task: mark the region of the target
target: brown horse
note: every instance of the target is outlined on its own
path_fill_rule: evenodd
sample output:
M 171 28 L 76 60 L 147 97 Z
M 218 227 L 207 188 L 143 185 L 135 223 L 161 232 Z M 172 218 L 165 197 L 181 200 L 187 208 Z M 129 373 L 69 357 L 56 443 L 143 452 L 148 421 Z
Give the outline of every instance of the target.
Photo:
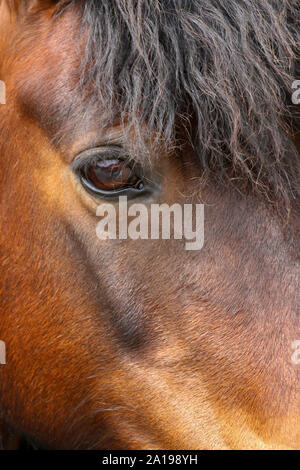
M 1 0 L 0 5 L 0 79 L 6 84 L 6 104 L 0 104 L 1 270 L 0 339 L 6 347 L 6 364 L 0 364 L 0 412 L 3 448 L 15 448 L 22 439 L 44 448 L 119 449 L 294 449 L 300 447 L 300 366 L 293 358 L 295 341 L 300 339 L 299 300 L 299 144 L 299 106 L 292 98 L 300 60 L 299 31 L 300 9 L 298 0 L 227 0 Z M 118 210 L 118 195 L 128 195 L 128 204 L 138 201 L 149 207 L 154 203 L 205 204 L 205 242 L 202 250 L 185 251 L 183 240 L 98 239 L 96 208 L 109 201 Z

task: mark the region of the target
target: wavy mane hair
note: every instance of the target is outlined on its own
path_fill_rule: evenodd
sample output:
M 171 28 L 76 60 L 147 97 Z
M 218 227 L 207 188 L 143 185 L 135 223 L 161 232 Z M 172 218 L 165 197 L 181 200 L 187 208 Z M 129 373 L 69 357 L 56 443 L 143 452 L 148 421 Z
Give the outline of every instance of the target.
M 130 123 L 140 135 L 145 131 L 144 127 L 168 143 L 177 144 L 178 132 L 182 125 L 187 129 L 201 167 L 220 181 L 263 194 L 273 201 L 283 201 L 287 207 L 299 200 L 300 186 L 300 160 L 293 139 L 299 130 L 299 106 L 291 104 L 292 84 L 300 75 L 300 5 L 298 0 L 227 0 L 223 2 L 214 0 L 44 0 L 45 7 L 55 6 L 55 15 L 63 15 L 66 9 L 75 8 L 82 28 L 89 32 L 83 59 L 82 86 L 92 82 L 94 92 L 109 112 L 111 121 L 117 116 L 124 121 L 130 119 Z M 22 7 L 28 0 L 14 2 Z M 39 8 L 43 8 L 43 2 L 39 1 Z

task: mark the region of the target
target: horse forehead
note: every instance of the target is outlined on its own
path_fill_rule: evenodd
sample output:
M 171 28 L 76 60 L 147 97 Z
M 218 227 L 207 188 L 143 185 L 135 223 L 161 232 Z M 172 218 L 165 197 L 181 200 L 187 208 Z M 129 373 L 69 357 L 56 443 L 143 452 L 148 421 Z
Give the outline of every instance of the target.
M 19 56 L 15 63 L 11 74 L 13 78 L 13 87 L 16 91 L 18 102 L 22 112 L 26 117 L 33 118 L 46 133 L 53 143 L 59 142 L 66 152 L 66 157 L 71 159 L 73 155 L 86 148 L 103 144 L 129 146 L 137 139 L 133 131 L 123 129 L 126 124 L 121 125 L 118 115 L 111 121 L 111 115 L 97 98 L 97 94 L 88 87 L 79 87 L 82 56 L 78 55 L 78 45 L 74 37 L 66 37 L 62 27 L 58 27 L 56 23 L 51 26 L 54 30 L 53 34 L 47 35 L 48 22 L 46 22 L 44 33 L 39 41 L 33 42 L 31 47 L 24 46 L 25 53 Z M 140 146 L 135 144 L 135 150 L 137 157 L 149 152 L 147 148 L 141 141 Z M 149 144 L 152 140 L 150 135 Z M 93 95 L 90 99 L 89 94 Z
M 76 20 L 71 10 L 53 22 L 47 14 L 39 16 L 36 21 L 20 28 L 18 42 L 15 49 L 14 59 L 10 61 L 10 66 L 8 83 L 9 87 L 13 88 L 18 100 L 22 113 L 36 120 L 47 132 L 51 138 L 60 131 L 65 136 L 71 135 L 74 128 L 78 129 L 83 128 L 84 123 L 90 126 L 92 121 L 94 129 L 104 119 L 105 109 L 100 113 L 96 103 L 87 103 L 86 97 L 79 90 L 80 71 L 83 53 L 77 35 Z M 82 34 L 81 40 L 83 47 L 85 39 Z M 88 132 L 86 127 L 84 133 Z

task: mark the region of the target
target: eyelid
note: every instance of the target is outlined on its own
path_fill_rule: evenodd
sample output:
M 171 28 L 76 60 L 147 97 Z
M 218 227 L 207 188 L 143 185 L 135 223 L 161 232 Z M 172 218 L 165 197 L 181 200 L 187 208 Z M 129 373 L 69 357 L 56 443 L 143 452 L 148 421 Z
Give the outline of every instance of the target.
M 71 164 L 71 168 L 75 171 L 79 169 L 88 162 L 91 163 L 95 158 L 95 162 L 101 160 L 105 160 L 114 159 L 119 160 L 130 161 L 128 155 L 123 148 L 115 146 L 106 146 L 102 147 L 94 148 L 86 150 L 80 153 Z

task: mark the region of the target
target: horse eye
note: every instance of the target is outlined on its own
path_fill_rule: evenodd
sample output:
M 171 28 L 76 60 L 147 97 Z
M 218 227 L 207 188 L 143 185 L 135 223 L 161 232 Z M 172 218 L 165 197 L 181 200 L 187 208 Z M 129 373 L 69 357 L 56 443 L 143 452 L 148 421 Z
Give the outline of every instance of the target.
M 117 196 L 121 193 L 140 193 L 144 188 L 144 183 L 129 163 L 117 158 L 104 159 L 100 156 L 82 164 L 77 171 L 82 185 L 86 190 L 94 195 L 101 197 L 106 197 Z

